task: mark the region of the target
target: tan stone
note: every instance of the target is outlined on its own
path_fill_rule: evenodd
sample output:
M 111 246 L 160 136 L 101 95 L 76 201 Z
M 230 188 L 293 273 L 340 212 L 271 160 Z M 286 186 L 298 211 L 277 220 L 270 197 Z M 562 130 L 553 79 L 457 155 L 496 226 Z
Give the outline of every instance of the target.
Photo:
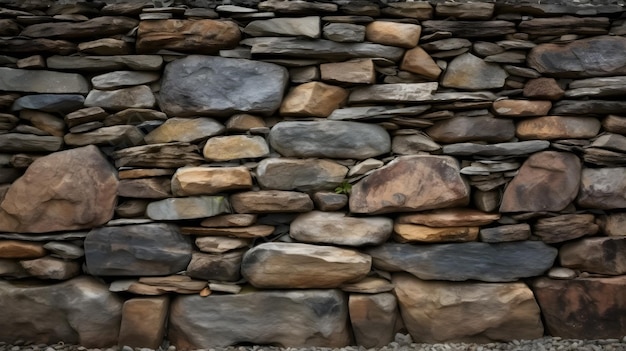
M 251 129 L 256 128 L 261 128 L 266 127 L 265 121 L 260 117 L 254 115 L 246 114 L 235 114 L 228 119 L 225 124 L 228 131 L 241 132 L 245 132 Z
M 336 63 L 326 63 L 320 65 L 321 79 L 326 82 L 342 84 L 374 84 L 376 81 L 376 76 L 375 67 L 372 59 L 357 59 L 349 61 Z
M 615 213 L 612 213 L 599 217 L 596 222 L 600 227 L 603 233 L 608 236 L 622 236 L 626 235 L 626 212 L 619 212 Z
M 375 21 L 367 25 L 366 30 L 366 40 L 372 42 L 380 44 L 409 48 L 413 48 L 418 44 L 421 32 L 421 26 L 413 24 L 381 21 Z
M 466 208 L 451 208 L 449 209 L 442 209 L 412 214 L 401 215 L 396 219 L 396 223 L 419 224 L 431 227 L 443 227 L 466 226 L 481 226 L 490 224 L 500 218 L 500 214 L 488 213 L 477 210 Z
M 200 225 L 206 227 L 240 227 L 251 226 L 256 222 L 257 216 L 253 214 L 226 214 L 208 218 L 202 221 Z
M 600 129 L 600 122 L 597 118 L 591 117 L 555 116 L 546 116 L 522 120 L 516 124 L 516 134 L 521 140 L 538 139 L 548 140 L 559 139 L 584 139 L 596 137 Z
M 385 292 L 389 292 L 393 290 L 394 286 L 391 282 L 386 279 L 374 277 L 370 276 L 356 282 L 348 283 L 343 284 L 340 288 L 344 291 L 349 292 L 361 293 L 374 294 Z
M 231 205 L 235 212 L 240 213 L 269 213 L 292 212 L 307 212 L 313 210 L 313 202 L 307 194 L 298 192 L 270 190 L 260 191 L 244 192 L 235 194 L 230 197 Z
M 449 242 L 461 242 L 474 241 L 477 239 L 479 231 L 479 227 L 439 227 L 435 228 L 421 225 L 409 224 L 394 224 L 394 239 L 399 242 L 426 242 L 430 243 Z
M 65 132 L 65 124 L 64 120 L 52 114 L 41 111 L 31 110 L 22 110 L 19 117 L 28 121 L 35 127 L 51 135 L 60 137 L 64 136 Z
M 117 173 L 120 180 L 125 179 L 133 179 L 153 177 L 166 176 L 170 176 L 174 174 L 174 169 L 163 169 L 155 168 L 153 169 L 135 169 L 121 170 Z
M 147 206 L 146 213 L 148 217 L 154 220 L 172 220 L 191 219 L 204 218 L 230 212 L 225 197 L 221 196 L 193 196 L 195 197 L 175 198 L 168 198 L 163 200 L 152 202 Z
M 526 82 L 523 89 L 523 94 L 525 97 L 532 98 L 552 100 L 558 100 L 562 98 L 565 92 L 558 84 L 554 78 L 541 77 L 541 78 L 532 79 Z
M 240 271 L 242 258 L 244 250 L 235 250 L 224 253 L 206 253 L 194 252 L 190 262 L 186 269 L 186 274 L 194 278 L 212 281 L 218 281 L 235 282 L 241 279 Z
M 442 71 L 440 67 L 437 64 L 425 50 L 419 47 L 414 48 L 406 51 L 400 67 L 401 70 L 408 71 L 433 80 L 437 80 Z
M 145 215 L 149 200 L 129 199 L 131 200 L 126 200 L 118 204 L 115 209 L 115 213 L 120 217 L 126 218 L 141 217 Z
M 564 244 L 559 251 L 559 261 L 561 266 L 587 272 L 608 275 L 622 275 L 626 273 L 626 237 L 591 237 Z
M 184 20 L 172 19 L 170 20 L 161 20 L 141 21 L 137 34 L 137 41 L 136 45 L 138 53 L 149 53 L 156 52 L 163 49 L 186 52 L 192 52 L 198 54 L 215 54 L 220 50 L 233 48 L 240 42 L 241 34 L 238 26 L 235 22 L 227 21 L 220 21 L 207 19 L 201 20 Z
M 226 191 L 241 189 L 248 189 L 252 187 L 252 178 L 249 171 L 246 167 L 186 167 L 178 169 L 172 178 L 171 183 L 172 193 L 176 196 L 205 195 L 211 195 Z
M 361 347 L 370 348 L 380 348 L 389 344 L 394 338 L 395 332 L 394 328 L 398 317 L 398 313 L 396 297 L 390 293 L 382 293 L 380 294 L 350 294 L 348 304 L 351 324 L 355 337 L 356 344 Z
M 108 56 L 111 55 L 128 55 L 133 53 L 133 49 L 131 45 L 123 40 L 111 38 L 105 38 L 96 40 L 93 41 L 85 42 L 78 44 L 78 50 L 83 53 L 87 54 Z
M 209 139 L 204 146 L 203 153 L 205 159 L 212 161 L 227 161 L 246 158 L 258 158 L 267 156 L 269 153 L 269 148 L 264 138 L 260 136 L 232 135 L 230 136 L 214 137 Z
M 153 177 L 149 178 L 127 179 L 120 180 L 118 191 L 118 196 L 133 198 L 162 199 L 168 198 L 172 195 L 170 183 L 170 179 L 163 177 Z
M 250 246 L 252 243 L 251 239 L 233 237 L 209 236 L 203 237 L 196 237 L 195 243 L 199 250 L 203 252 L 212 253 L 222 253 L 233 250 Z
M 619 134 L 626 135 L 626 117 L 613 115 L 609 115 L 602 120 L 602 126 L 606 131 Z
M 0 243 L 0 258 L 14 258 L 18 259 L 31 258 L 37 258 L 45 256 L 47 253 L 42 244 L 38 243 L 29 242 L 13 240 L 2 240 Z
M 124 302 L 122 313 L 122 317 L 118 345 L 125 346 L 147 348 L 155 350 L 161 345 L 165 332 L 166 319 L 168 314 L 169 304 L 169 296 L 161 297 L 139 298 L 130 299 Z
M 40 279 L 61 280 L 66 280 L 78 276 L 81 272 L 81 266 L 79 262 L 75 261 L 70 261 L 47 256 L 40 258 L 20 261 L 20 264 L 29 275 Z
M 142 131 L 136 127 L 131 125 L 116 125 L 118 126 L 103 127 L 90 131 L 82 133 L 69 133 L 64 135 L 64 140 L 67 145 L 75 146 L 98 145 L 112 146 L 117 149 L 143 144 L 144 139 L 144 135 Z
M 44 57 L 40 55 L 34 55 L 29 57 L 18 60 L 16 64 L 18 68 L 23 69 L 36 69 L 45 68 L 46 66 L 46 62 Z
M 342 106 L 348 97 L 349 92 L 341 87 L 334 86 L 319 82 L 310 82 L 294 87 L 287 95 L 284 99 L 280 108 L 280 114 L 287 116 L 302 116 L 325 117 L 329 116 L 334 110 Z
M 594 214 L 565 214 L 558 216 L 538 219 L 533 228 L 533 234 L 541 238 L 542 241 L 550 244 L 563 242 L 585 236 L 591 236 L 596 234 L 600 227 L 594 222 Z
M 156 99 L 150 88 L 146 85 L 140 85 L 132 87 L 113 90 L 99 90 L 95 89 L 91 90 L 85 99 L 84 105 L 87 107 L 100 107 L 111 110 L 118 111 L 130 108 L 144 108 L 148 109 L 153 108 L 156 104 Z
M 210 118 L 198 117 L 200 118 L 171 118 L 166 120 L 163 124 L 146 135 L 145 140 L 147 144 L 167 143 L 176 141 L 193 143 L 224 133 L 225 127 L 219 122 Z
M 493 109 L 496 114 L 500 116 L 511 117 L 523 117 L 544 116 L 548 114 L 552 106 L 551 101 L 531 100 L 522 100 L 504 99 L 502 100 L 498 100 L 493 103 Z
M 181 233 L 186 235 L 207 236 L 207 235 L 214 236 L 227 236 L 239 238 L 254 238 L 267 236 L 273 233 L 275 228 L 274 226 L 266 225 L 253 225 L 255 226 L 241 227 L 218 227 L 214 228 L 204 227 L 181 227 Z

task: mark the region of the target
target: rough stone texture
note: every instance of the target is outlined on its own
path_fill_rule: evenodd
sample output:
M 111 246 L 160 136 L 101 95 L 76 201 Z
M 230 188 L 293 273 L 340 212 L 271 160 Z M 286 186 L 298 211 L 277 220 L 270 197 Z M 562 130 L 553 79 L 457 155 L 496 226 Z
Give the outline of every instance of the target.
M 264 138 L 260 136 L 236 135 L 231 135 L 227 136 L 211 137 L 206 143 L 203 150 L 204 158 L 210 161 L 225 161 L 249 158 L 255 158 L 264 157 L 269 154 L 269 148 Z
M 291 18 L 274 18 L 266 20 L 258 20 L 250 22 L 244 29 L 244 33 L 245 33 L 251 36 L 259 36 L 263 37 L 274 36 L 287 36 L 306 37 L 314 39 L 321 37 L 321 26 L 320 17 L 316 16 L 307 16 L 309 17 Z
M 404 56 L 401 64 L 400 69 L 414 73 L 429 79 L 437 80 L 442 71 L 441 69 L 426 51 L 420 47 L 416 47 L 407 51 Z
M 472 279 L 489 282 L 503 282 L 514 281 L 520 278 L 537 276 L 541 275 L 551 267 L 557 255 L 557 250 L 541 242 L 532 241 L 492 244 L 476 242 L 447 244 L 411 245 L 392 243 L 388 243 L 364 251 L 372 256 L 374 267 L 389 271 L 405 271 L 425 280 L 438 280 L 463 281 Z
M 494 341 L 510 341 L 520 339 L 534 339 L 542 337 L 544 329 L 541 321 L 540 310 L 531 290 L 523 283 L 469 283 L 424 281 L 407 274 L 393 274 L 393 281 L 404 323 L 415 342 L 437 343 L 448 342 L 467 342 L 486 343 Z
M 401 23 L 381 21 L 375 21 L 367 25 L 365 36 L 366 40 L 374 43 L 407 48 L 414 48 L 418 43 L 421 32 L 421 27 L 418 25 L 406 23 Z
M 120 71 L 116 71 L 107 73 L 96 76 L 91 79 L 92 84 L 95 89 L 107 90 L 137 85 L 148 84 L 159 80 L 160 76 L 157 72 Z
M 23 260 L 19 262 L 22 267 L 30 276 L 46 280 L 66 280 L 80 275 L 81 271 L 81 265 L 76 261 L 69 261 L 47 256 L 45 257 L 29 260 Z
M 299 242 L 331 244 L 343 246 L 379 245 L 385 242 L 390 237 L 393 227 L 393 220 L 385 217 L 350 217 L 341 212 L 328 212 L 312 211 L 298 216 L 290 225 L 290 236 Z
M 162 80 L 159 105 L 164 112 L 171 116 L 215 115 L 219 116 L 230 115 L 238 112 L 257 113 L 265 115 L 271 114 L 279 108 L 288 78 L 288 73 L 285 68 L 269 63 L 209 56 L 192 55 L 175 61 L 166 66 Z M 219 84 L 207 84 L 207 82 L 219 82 Z
M 118 190 L 118 196 L 133 198 L 162 199 L 167 198 L 172 196 L 171 187 L 169 178 L 161 177 L 152 177 L 148 178 L 128 179 L 121 179 Z
M 192 219 L 209 217 L 221 214 L 227 212 L 228 208 L 226 200 L 223 196 L 193 196 L 195 197 L 175 198 L 170 198 L 150 203 L 147 207 L 146 213 L 149 218 L 155 220 L 171 220 Z
M 496 101 L 493 104 L 493 109 L 496 114 L 500 116 L 513 117 L 523 117 L 544 116 L 548 114 L 552 106 L 551 101 L 529 100 L 521 100 L 505 99 Z
M 372 59 L 355 59 L 350 61 L 335 63 L 320 64 L 320 74 L 322 80 L 330 83 L 347 84 L 374 84 L 376 81 L 375 65 Z
M 514 138 L 515 134 L 515 125 L 511 119 L 497 118 L 489 116 L 479 116 L 477 117 L 457 117 L 444 120 L 427 129 L 426 132 L 435 142 L 446 143 L 457 143 L 471 141 L 504 142 L 508 141 Z
M 2 240 L 0 243 L 0 258 L 7 259 L 26 259 L 39 258 L 45 256 L 47 253 L 42 244 L 37 243 L 33 243 L 15 240 Z
M 446 87 L 469 90 L 494 89 L 503 87 L 508 74 L 499 65 L 492 63 L 488 63 L 477 57 L 468 53 L 457 57 L 450 62 L 443 77 L 441 84 Z
M 241 37 L 238 26 L 235 22 L 227 21 L 219 21 L 207 19 L 195 20 L 183 20 L 172 19 L 168 20 L 161 20 L 141 21 L 137 34 L 137 39 L 136 48 L 139 53 L 153 53 L 163 49 L 200 54 L 215 54 L 220 50 L 234 48 L 238 43 Z
M 100 145 L 111 146 L 115 148 L 124 148 L 129 146 L 133 146 L 144 143 L 144 135 L 137 127 L 130 125 L 119 125 L 117 126 L 104 127 L 82 133 L 69 133 L 64 136 L 65 144 L 73 146 Z
M 397 158 L 385 166 L 377 170 L 353 186 L 349 202 L 351 212 L 371 214 L 410 211 L 417 211 L 464 205 L 469 202 L 469 188 L 459 173 L 458 162 L 450 157 L 442 156 L 403 156 Z
M 338 290 L 287 290 L 285 291 L 262 291 L 233 295 L 213 295 L 206 298 L 198 296 L 180 296 L 172 301 L 168 336 L 174 345 L 180 349 L 194 349 L 216 347 L 221 347 L 254 341 L 258 344 L 275 344 L 284 347 L 305 347 L 309 346 L 330 347 L 343 347 L 351 343 L 350 333 L 347 328 L 348 316 L 347 302 L 344 294 Z
M 163 58 L 159 55 L 123 55 L 119 56 L 54 56 L 48 57 L 46 61 L 48 68 L 53 69 L 81 71 L 86 71 L 121 70 L 128 69 L 152 71 L 156 70 L 160 70 L 163 64 Z
M 230 281 L 234 282 L 240 280 L 240 271 L 243 251 L 232 251 L 225 253 L 202 253 L 194 252 L 186 269 L 187 274 L 193 278 L 204 280 L 221 281 L 223 282 Z
M 173 176 L 171 182 L 172 191 L 175 196 L 206 195 L 211 195 L 230 190 L 245 189 L 252 187 L 252 178 L 247 168 L 243 167 L 186 167 L 179 168 Z
M 85 99 L 82 95 L 74 94 L 38 94 L 34 95 L 29 95 L 23 96 L 15 100 L 12 107 L 12 111 L 18 111 L 26 109 L 37 110 L 48 112 L 65 114 L 76 110 L 83 107 Z
M 185 269 L 191 257 L 192 243 L 180 234 L 177 226 L 166 224 L 143 224 L 126 226 L 97 228 L 90 231 L 85 240 L 85 253 L 88 272 L 94 275 L 113 276 L 155 276 L 173 274 Z
M 150 88 L 146 84 L 133 87 L 109 91 L 95 89 L 90 91 L 86 98 L 84 103 L 86 107 L 100 107 L 111 110 L 118 111 L 130 108 L 152 108 L 156 105 L 156 100 Z
M 286 190 L 296 190 L 308 192 L 315 190 L 330 190 L 334 189 L 341 184 L 348 171 L 348 168 L 330 160 L 316 159 L 270 158 L 261 161 L 256 169 L 256 178 L 260 186 L 265 189 Z
M 38 93 L 86 94 L 90 88 L 85 78 L 78 74 L 57 72 L 52 71 L 15 69 L 6 67 L 0 67 L 0 90 L 21 92 Z
M 621 338 L 626 332 L 626 304 L 623 293 L 626 283 L 626 275 L 617 277 L 595 278 L 579 278 L 571 280 L 560 280 L 545 278 L 540 278 L 533 283 L 532 287 L 542 311 L 546 325 L 547 332 L 552 335 L 564 338 L 584 339 Z
M 379 294 L 350 294 L 348 302 L 350 320 L 357 344 L 367 348 L 379 348 L 387 345 L 394 340 L 394 329 L 398 316 L 398 310 L 396 298 L 392 293 L 381 293 Z
M 169 297 L 163 296 L 164 297 L 133 298 L 125 301 L 123 305 L 119 339 L 118 344 L 133 347 L 144 347 L 153 349 L 157 349 L 161 344 L 165 333 L 165 326 L 169 308 Z
M 60 341 L 73 344 L 78 344 L 91 348 L 109 347 L 117 344 L 117 340 L 122 312 L 122 303 L 119 297 L 108 291 L 107 286 L 92 278 L 83 276 L 57 284 L 44 284 L 34 285 L 14 284 L 0 279 L 0 304 L 4 316 L 0 322 L 0 339 L 10 343 L 19 340 L 28 340 L 36 343 L 53 344 Z M 85 310 L 98 311 L 98 315 L 84 314 Z
M 254 286 L 260 288 L 335 288 L 346 282 L 357 281 L 363 278 L 369 273 L 371 266 L 371 257 L 353 250 L 345 249 L 329 246 L 324 246 L 296 243 L 280 243 L 263 243 L 246 252 L 241 265 L 241 274 Z
M 523 140 L 534 139 L 552 140 L 557 139 L 591 138 L 597 135 L 601 127 L 600 123 L 596 118 L 588 117 L 554 116 L 546 116 L 522 120 L 516 124 L 516 133 L 519 138 Z
M 197 118 L 168 118 L 163 124 L 146 135 L 144 139 L 147 144 L 153 144 L 173 142 L 187 142 L 192 143 L 200 141 L 216 135 L 222 134 L 225 130 L 225 126 L 214 119 L 201 117 Z
M 531 235 L 531 228 L 529 224 L 525 223 L 518 224 L 504 225 L 491 228 L 484 228 L 480 230 L 479 235 L 480 241 L 490 243 L 504 242 L 515 241 L 520 241 L 527 240 Z
M 626 212 L 617 212 L 601 216 L 597 218 L 596 222 L 599 226 L 602 232 L 603 233 L 608 236 L 622 236 L 626 235 Z
M 533 228 L 533 234 L 541 238 L 541 240 L 547 243 L 557 243 L 575 239 L 584 236 L 591 236 L 596 234 L 599 229 L 598 225 L 594 222 L 594 216 L 591 214 L 567 214 L 554 217 L 538 219 Z
M 269 139 L 272 147 L 283 156 L 290 157 L 310 157 L 349 158 L 364 159 L 380 155 L 389 152 L 391 148 L 391 141 L 387 132 L 380 126 L 355 122 L 335 121 L 287 121 L 276 124 L 271 130 Z
M 438 86 L 438 82 L 430 82 L 426 83 L 405 83 L 379 84 L 353 89 L 349 98 L 349 104 L 370 103 L 413 103 L 421 101 L 428 102 L 433 101 L 433 92 L 437 90 Z
M 523 95 L 528 98 L 555 100 L 562 98 L 565 92 L 558 84 L 554 78 L 549 78 L 543 77 L 529 80 L 524 86 L 523 91 Z
M 223 253 L 228 251 L 237 249 L 247 247 L 251 244 L 251 240 L 243 238 L 221 237 L 208 236 L 204 237 L 196 237 L 195 243 L 199 250 L 203 252 L 212 253 Z
M 39 158 L 29 167 L 24 175 L 13 183 L 0 204 L 0 231 L 14 231 L 26 233 L 37 233 L 90 228 L 99 226 L 112 219 L 117 193 L 118 181 L 115 172 L 108 162 L 94 145 L 65 151 Z M 78 193 L 75 189 L 82 189 Z
M 434 228 L 422 225 L 408 224 L 394 224 L 394 239 L 399 242 L 408 243 L 412 242 L 421 243 L 459 242 L 475 241 L 478 237 L 479 229 L 478 227 L 440 227 Z
M 411 214 L 400 215 L 396 219 L 396 223 L 419 224 L 431 227 L 471 226 L 481 226 L 490 224 L 500 218 L 500 214 L 489 213 L 467 208 L 452 208 L 450 209 L 443 209 Z
M 292 212 L 307 212 L 313 210 L 313 202 L 307 194 L 298 192 L 273 190 L 267 190 L 263 191 L 241 192 L 231 196 L 230 199 L 233 210 L 238 213 L 269 213 Z
M 526 160 L 515 177 L 508 185 L 502 198 L 502 203 L 500 207 L 500 212 L 517 212 L 560 211 L 566 208 L 577 196 L 581 180 L 581 161 L 575 154 L 552 151 L 544 151 L 534 154 Z
M 612 275 L 618 275 L 626 273 L 626 238 L 622 237 L 596 237 L 594 238 L 586 238 L 570 243 L 564 244 L 559 251 L 559 258 L 561 266 L 593 273 Z
M 327 117 L 336 109 L 342 106 L 349 94 L 345 89 L 319 82 L 309 82 L 291 89 L 283 101 L 280 108 L 280 114 L 286 116 L 300 116 L 323 117 Z
M 626 168 L 602 168 L 598 169 L 584 168 L 582 172 L 580 188 L 580 192 L 577 198 L 577 202 L 579 206 L 587 208 L 610 209 L 617 208 L 626 208 Z

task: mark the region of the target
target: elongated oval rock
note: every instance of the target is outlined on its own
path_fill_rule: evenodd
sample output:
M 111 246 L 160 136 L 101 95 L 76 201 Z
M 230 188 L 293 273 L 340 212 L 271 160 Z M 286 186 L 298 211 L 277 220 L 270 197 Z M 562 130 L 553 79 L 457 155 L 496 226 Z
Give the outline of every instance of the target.
M 242 274 L 253 286 L 261 288 L 335 288 L 344 283 L 362 279 L 369 273 L 371 266 L 371 257 L 357 251 L 328 246 L 324 246 L 296 243 L 282 243 L 277 242 L 261 244 L 246 252 L 243 259 L 241 268 Z
M 225 116 L 240 112 L 255 113 L 266 115 L 274 113 L 280 106 L 288 79 L 288 74 L 286 69 L 280 66 L 269 63 L 246 60 L 196 55 L 192 55 L 170 63 L 166 66 L 162 80 L 159 103 L 162 111 L 171 116 L 180 116 L 207 115 Z
M 385 166 L 377 170 L 353 186 L 349 202 L 351 212 L 373 214 L 394 212 L 417 211 L 465 205 L 469 202 L 469 187 L 459 173 L 460 169 L 457 161 L 451 157 L 445 156 L 423 156 L 405 156 L 399 157 Z
M 86 107 L 100 107 L 107 109 L 118 111 L 130 108 L 151 108 L 155 106 L 156 100 L 150 88 L 146 85 L 140 85 L 138 86 L 108 91 L 95 89 L 90 91 L 86 98 L 84 103 Z
M 287 121 L 276 124 L 271 130 L 269 138 L 271 146 L 283 156 L 292 157 L 323 157 L 343 159 L 347 158 L 364 159 L 387 153 L 391 150 L 391 141 L 388 133 L 380 126 L 355 122 L 337 121 Z
M 491 244 L 479 242 L 456 243 L 450 244 L 412 245 L 389 243 L 363 251 L 372 256 L 374 268 L 390 271 L 406 271 L 421 279 L 428 280 L 442 280 L 457 281 L 476 280 L 490 282 L 503 282 L 514 281 L 521 278 L 539 276 L 551 268 L 557 255 L 557 249 L 537 241 L 524 241 L 520 242 Z
M 348 171 L 348 168 L 330 160 L 316 159 L 271 158 L 261 160 L 256 170 L 257 181 L 261 187 L 265 189 L 310 191 L 315 190 L 331 190 L 341 184 Z
M 383 243 L 390 237 L 393 227 L 393 219 L 384 217 L 350 217 L 341 212 L 330 212 L 312 211 L 298 216 L 290 225 L 290 236 L 296 240 L 301 242 L 314 243 L 321 243 L 348 246 L 379 245 Z
M 350 332 L 348 328 L 348 309 L 345 295 L 339 290 L 310 290 L 261 291 L 232 295 L 212 295 L 205 298 L 197 295 L 185 296 L 178 295 L 171 304 L 169 338 L 178 349 L 208 349 L 214 347 L 220 348 L 243 343 L 249 343 L 251 339 L 256 344 L 270 344 L 285 347 L 343 347 L 350 344 Z

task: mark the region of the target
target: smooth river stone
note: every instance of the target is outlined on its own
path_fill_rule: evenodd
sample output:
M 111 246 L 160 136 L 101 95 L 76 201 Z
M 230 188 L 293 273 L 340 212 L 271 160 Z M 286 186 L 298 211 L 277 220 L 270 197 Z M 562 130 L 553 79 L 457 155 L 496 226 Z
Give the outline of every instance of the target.
M 348 171 L 348 168 L 333 161 L 320 159 L 267 158 L 260 162 L 256 169 L 256 177 L 259 184 L 264 189 L 309 191 L 316 190 L 332 190 L 341 184 Z
M 393 220 L 385 217 L 350 217 L 342 212 L 329 212 L 313 211 L 298 216 L 290 225 L 289 235 L 296 240 L 300 242 L 311 243 L 320 243 L 347 246 L 380 245 L 385 242 L 390 237 L 393 227 Z

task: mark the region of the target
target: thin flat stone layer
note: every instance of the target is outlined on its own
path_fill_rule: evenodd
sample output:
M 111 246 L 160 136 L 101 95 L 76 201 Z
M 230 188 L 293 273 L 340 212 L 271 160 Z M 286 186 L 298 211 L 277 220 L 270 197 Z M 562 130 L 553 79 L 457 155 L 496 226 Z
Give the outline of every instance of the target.
M 85 78 L 77 74 L 38 70 L 39 71 L 16 69 L 5 67 L 0 67 L 0 90 L 21 92 L 38 93 L 86 94 L 89 89 L 88 83 Z
M 256 169 L 256 174 L 257 180 L 260 186 L 265 189 L 310 191 L 315 190 L 332 190 L 341 184 L 348 172 L 348 168 L 330 160 L 316 159 L 270 158 L 261 161 Z

